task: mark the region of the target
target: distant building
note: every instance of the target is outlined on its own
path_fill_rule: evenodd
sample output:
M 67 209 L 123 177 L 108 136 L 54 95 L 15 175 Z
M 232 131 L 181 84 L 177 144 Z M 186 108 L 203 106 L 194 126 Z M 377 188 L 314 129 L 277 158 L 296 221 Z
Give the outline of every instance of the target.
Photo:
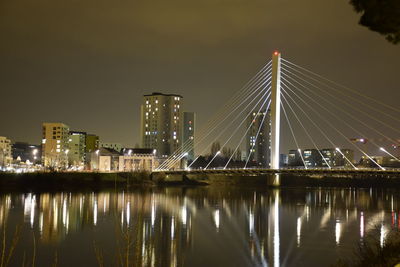
M 188 154 L 186 158 L 189 161 L 193 161 L 195 156 L 194 146 L 195 136 L 195 123 L 196 119 L 195 114 L 194 112 L 183 112 L 183 136 L 184 152 Z
M 246 128 L 250 127 L 250 128 L 247 134 L 247 140 L 246 145 L 247 151 L 250 155 L 249 162 L 252 162 L 261 167 L 268 168 L 270 163 L 270 131 L 271 127 L 270 120 L 270 110 L 266 111 L 258 112 L 260 113 L 255 112 L 251 113 L 248 118 L 248 122 Z
M 339 150 L 343 153 L 343 156 L 340 152 L 333 148 L 329 148 L 325 149 L 318 150 L 316 149 L 309 149 L 301 150 L 302 154 L 297 150 L 290 150 L 288 156 L 288 166 L 293 167 L 304 167 L 305 164 L 307 168 L 328 167 L 328 165 L 333 168 L 336 167 L 340 167 L 351 168 L 354 160 L 354 154 L 352 150 L 348 149 L 343 149 Z
M 169 156 L 181 146 L 182 140 L 181 122 L 182 118 L 181 108 L 182 96 L 174 94 L 153 93 L 150 95 L 143 95 L 143 103 L 141 107 L 141 137 L 142 147 L 154 149 L 156 150 L 156 156 L 160 158 L 165 158 Z
M 12 156 L 14 160 L 18 160 L 22 162 L 29 162 L 33 164 L 40 164 L 42 156 L 41 157 L 42 152 L 41 151 L 42 149 L 40 145 L 35 145 L 29 144 L 25 142 L 17 142 L 12 145 Z
M 112 149 L 118 152 L 121 152 L 123 148 L 122 144 L 120 143 L 106 143 L 100 142 L 100 147 L 103 148 L 107 148 Z
M 377 168 L 378 166 L 372 161 L 373 160 L 378 164 L 381 166 L 386 167 L 395 168 L 399 168 L 400 166 L 400 162 L 396 159 L 390 156 L 371 156 L 369 158 L 365 156 L 362 156 L 360 161 L 360 165 L 367 167 Z M 372 158 L 372 160 L 371 160 L 370 158 Z
M 288 166 L 288 155 L 286 154 L 280 154 L 280 162 L 279 160 L 280 164 L 280 167 L 284 167 Z
M 302 150 L 304 162 L 307 168 L 311 168 L 320 167 L 322 166 L 322 162 L 323 160 L 320 153 L 317 149 L 304 149 L 306 150 Z
M 86 156 L 85 157 L 86 145 L 86 139 L 87 135 L 86 132 L 70 131 L 69 142 L 69 149 L 68 156 L 69 166 L 72 167 L 76 168 L 83 169 L 85 164 L 85 160 Z
M 353 166 L 350 164 L 354 162 L 354 151 L 350 149 L 340 149 L 340 153 L 337 149 L 333 148 L 328 148 L 326 149 L 322 149 L 320 150 L 322 155 L 323 155 L 325 160 L 321 160 L 323 161 L 321 163 L 323 167 L 327 167 L 327 163 L 328 163 L 330 167 L 343 167 L 350 168 Z
M 90 161 L 90 169 L 93 171 L 105 172 L 109 172 L 118 171 L 119 169 L 119 158 L 121 154 L 121 153 L 115 150 L 108 148 L 101 147 L 96 151 L 89 154 L 88 157 Z
M 68 159 L 67 154 L 69 151 L 69 147 L 68 143 L 69 137 L 69 128 L 66 124 L 60 123 L 43 123 L 42 132 L 42 162 L 44 167 L 47 168 L 56 170 L 60 169 L 64 169 L 68 167 Z
M 304 164 L 303 162 L 299 151 L 297 150 L 289 150 L 288 157 L 288 166 L 291 167 L 298 167 L 303 166 L 304 168 Z
M 0 167 L 3 168 L 9 166 L 12 162 L 12 151 L 11 140 L 5 137 L 1 136 L 0 137 Z
M 122 172 L 147 171 L 150 172 L 155 168 L 156 161 L 155 160 L 154 149 L 135 148 L 129 149 L 124 149 L 122 154 L 119 158 L 119 171 Z

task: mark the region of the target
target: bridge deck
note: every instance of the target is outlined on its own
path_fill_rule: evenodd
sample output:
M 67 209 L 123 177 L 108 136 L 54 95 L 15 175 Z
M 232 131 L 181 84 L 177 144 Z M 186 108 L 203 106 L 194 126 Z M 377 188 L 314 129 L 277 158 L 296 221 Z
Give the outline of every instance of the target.
M 209 169 L 205 170 L 200 169 L 186 170 L 158 170 L 152 172 L 163 172 L 167 174 L 227 174 L 225 175 L 234 174 L 241 174 L 245 175 L 252 174 L 293 174 L 316 175 L 329 174 L 334 175 L 338 174 L 347 175 L 398 175 L 400 176 L 400 169 L 391 169 L 387 170 L 375 169 L 269 169 L 262 168 L 258 169 Z

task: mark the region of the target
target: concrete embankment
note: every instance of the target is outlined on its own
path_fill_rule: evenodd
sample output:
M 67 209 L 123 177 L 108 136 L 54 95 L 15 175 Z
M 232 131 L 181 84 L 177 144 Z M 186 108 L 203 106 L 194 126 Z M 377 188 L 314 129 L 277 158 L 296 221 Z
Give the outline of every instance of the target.
M 70 172 L 66 173 L 58 172 L 40 172 L 36 173 L 17 174 L 11 173 L 0 173 L 0 191 L 21 190 L 98 190 L 117 187 L 119 188 L 148 186 L 191 186 L 204 185 L 227 186 L 255 186 L 266 187 L 273 186 L 276 180 L 276 176 L 272 174 L 260 175 L 247 175 L 233 174 L 229 175 L 215 174 L 192 174 L 188 173 L 180 174 L 170 174 L 161 172 L 149 173 L 144 172 L 118 173 L 86 173 Z M 400 177 L 383 177 L 361 176 L 354 177 L 324 176 L 304 176 L 281 174 L 279 177 L 281 187 L 361 187 L 365 188 L 374 187 L 385 187 L 400 188 Z
M 307 176 L 303 175 L 283 174 L 279 174 L 279 185 L 285 187 L 317 187 L 321 186 L 326 187 L 361 187 L 365 188 L 374 187 L 396 187 L 400 189 L 400 177 L 396 176 L 373 176 L 369 175 L 347 176 L 331 176 L 313 175 Z M 186 181 L 199 182 L 209 185 L 215 185 L 266 186 L 274 186 L 277 178 L 275 174 L 255 175 L 225 174 L 193 174 L 189 173 L 181 174 L 171 174 L 161 172 L 157 173 L 153 173 L 151 178 L 155 181 L 162 181 L 166 183 L 173 182 L 177 183 Z

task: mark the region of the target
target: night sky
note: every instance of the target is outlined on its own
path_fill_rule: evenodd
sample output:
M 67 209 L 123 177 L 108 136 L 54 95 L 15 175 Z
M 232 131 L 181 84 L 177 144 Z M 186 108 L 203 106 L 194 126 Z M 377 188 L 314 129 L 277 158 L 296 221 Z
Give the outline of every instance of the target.
M 399 96 L 400 47 L 391 44 L 378 34 L 358 25 L 358 16 L 346 0 L 278 0 L 141 0 L 67 0 L 0 0 L 0 87 L 1 91 L 0 120 L 0 135 L 9 137 L 14 141 L 24 141 L 40 143 L 42 121 L 62 121 L 73 129 L 98 134 L 103 142 L 119 142 L 129 147 L 139 143 L 140 104 L 143 94 L 156 92 L 183 94 L 185 110 L 197 112 L 198 128 L 236 91 L 269 60 L 273 51 L 277 48 L 285 58 L 341 83 L 360 90 L 373 97 L 397 107 Z

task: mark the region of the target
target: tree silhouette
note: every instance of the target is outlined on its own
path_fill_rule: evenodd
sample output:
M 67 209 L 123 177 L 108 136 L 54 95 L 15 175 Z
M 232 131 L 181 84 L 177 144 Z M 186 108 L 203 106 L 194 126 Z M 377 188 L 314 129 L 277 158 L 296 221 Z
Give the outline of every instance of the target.
M 388 41 L 394 44 L 398 44 L 400 41 L 400 0 L 350 0 L 351 6 L 352 4 L 356 12 L 362 14 L 359 23 L 373 31 L 377 32 L 385 36 Z

